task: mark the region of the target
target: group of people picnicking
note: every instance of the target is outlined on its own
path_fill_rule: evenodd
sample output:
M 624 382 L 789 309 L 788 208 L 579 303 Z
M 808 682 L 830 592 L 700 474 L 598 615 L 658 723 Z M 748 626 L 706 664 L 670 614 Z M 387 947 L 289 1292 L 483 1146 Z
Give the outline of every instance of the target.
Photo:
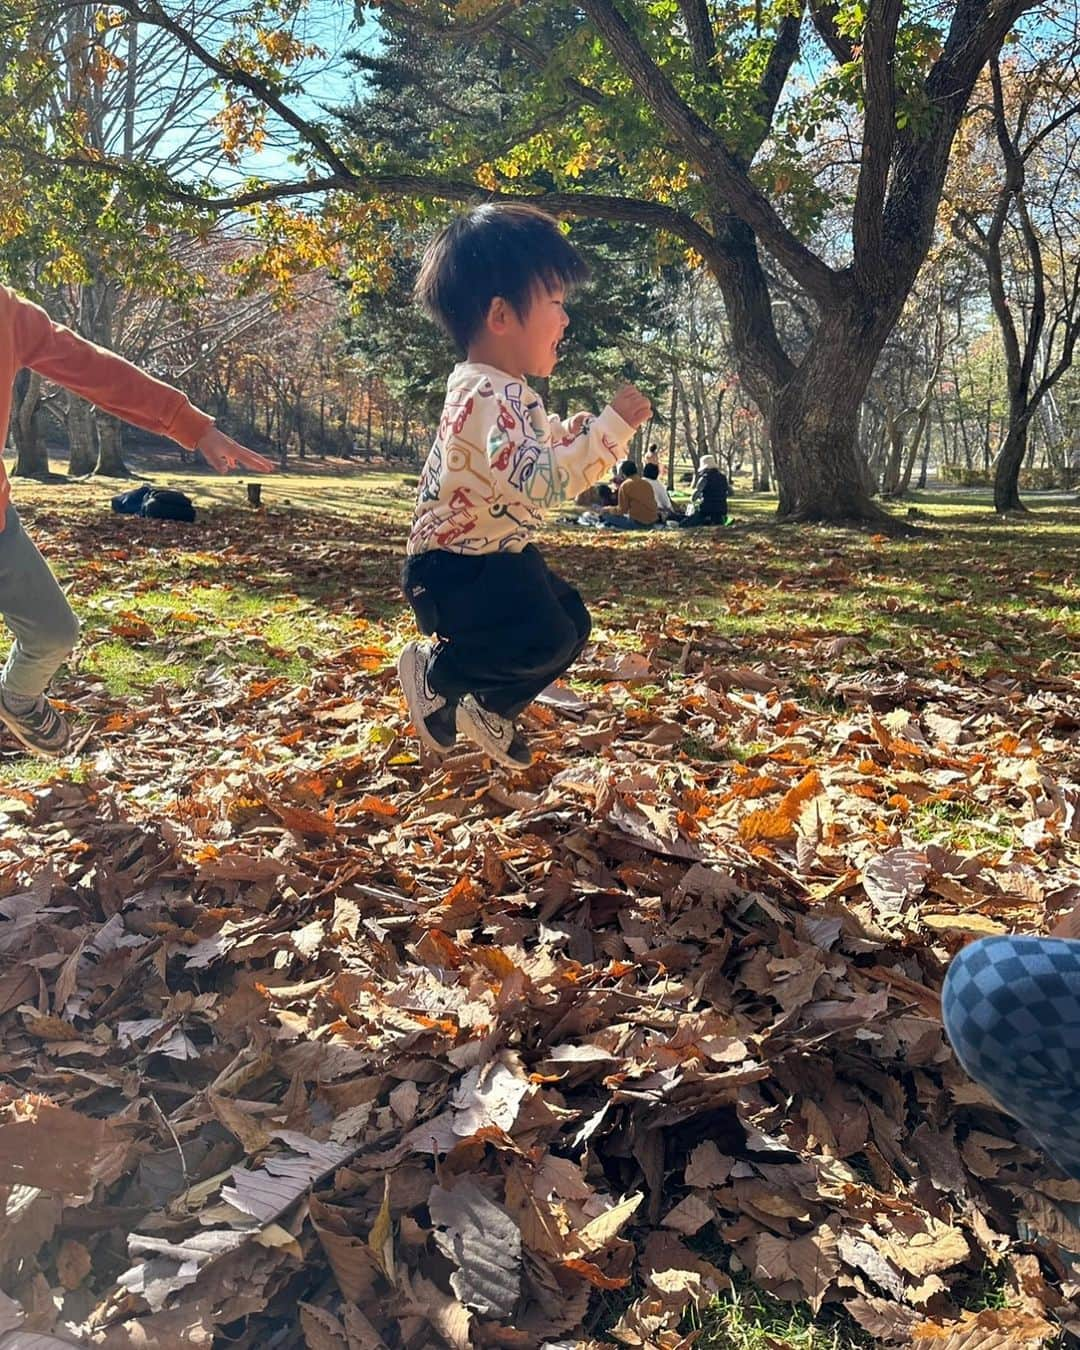
M 723 525 L 729 523 L 728 508 L 729 482 L 712 453 L 699 457 L 696 473 L 689 476 L 693 485 L 689 507 L 684 507 L 674 502 L 661 476 L 658 447 L 653 442 L 646 451 L 640 471 L 633 457 L 622 460 L 610 482 L 601 481 L 579 495 L 576 504 L 587 509 L 577 522 L 583 525 L 629 530 L 663 527 L 684 528 Z
M 598 417 L 583 411 L 564 421 L 549 414 L 527 380 L 552 374 L 568 323 L 566 295 L 589 275 L 585 263 L 551 217 L 526 204 L 489 204 L 460 214 L 429 244 L 420 270 L 416 297 L 456 343 L 464 359 L 450 373 L 442 417 L 421 478 L 401 583 L 423 637 L 404 646 L 397 670 L 412 726 L 423 747 L 441 757 L 464 736 L 497 763 L 521 771 L 533 756 L 517 720 L 537 694 L 569 668 L 590 638 L 591 619 L 579 593 L 549 567 L 532 540 L 548 509 L 592 490 L 596 521 L 615 529 L 724 524 L 727 518 L 728 481 L 710 454 L 699 458 L 689 509 L 679 510 L 660 479 L 658 456 L 651 447 L 640 474 L 626 447 L 651 416 L 650 400 L 631 384 L 619 389 Z M 964 1067 L 1028 1128 L 1066 1177 L 1080 1178 L 1078 1050 L 1080 1046 L 1080 942 L 1027 936 L 986 938 L 966 947 L 954 961 L 943 994 L 944 1025 Z M 0 424 L 7 425 L 14 376 L 23 366 L 39 372 L 120 417 L 196 450 L 219 472 L 241 464 L 263 475 L 273 464 L 230 439 L 178 391 L 51 321 L 39 307 L 0 286 Z M 49 567 L 21 526 L 0 461 L 0 613 L 15 638 L 0 678 L 0 720 L 30 751 L 55 757 L 67 751 L 71 728 L 44 691 L 77 640 L 79 624 Z

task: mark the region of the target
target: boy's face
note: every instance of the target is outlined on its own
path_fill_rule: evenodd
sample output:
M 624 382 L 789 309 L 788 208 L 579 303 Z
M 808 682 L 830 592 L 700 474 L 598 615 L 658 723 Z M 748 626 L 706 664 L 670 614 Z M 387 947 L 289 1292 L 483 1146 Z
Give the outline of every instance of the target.
M 505 356 L 499 364 L 516 373 L 536 377 L 547 377 L 553 372 L 558 359 L 558 345 L 570 322 L 565 307 L 566 294 L 562 286 L 549 290 L 541 284 L 534 291 L 524 318 L 519 317 L 512 307 L 497 297 L 489 314 L 488 326 Z

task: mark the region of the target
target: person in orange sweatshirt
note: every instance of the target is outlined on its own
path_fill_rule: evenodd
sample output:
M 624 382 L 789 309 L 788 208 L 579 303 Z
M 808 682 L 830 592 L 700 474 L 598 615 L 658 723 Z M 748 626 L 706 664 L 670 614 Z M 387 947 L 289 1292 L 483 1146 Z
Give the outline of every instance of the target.
M 232 440 L 215 426 L 212 418 L 194 407 L 183 393 L 156 379 L 125 360 L 53 322 L 44 310 L 4 286 L 0 286 L 0 427 L 7 435 L 14 377 L 21 368 L 29 368 L 143 430 L 170 437 L 185 448 L 198 450 L 209 465 L 222 474 L 239 465 L 260 473 L 273 472 L 272 462 Z M 75 646 L 80 627 L 52 571 L 24 529 L 11 500 L 10 484 L 0 459 L 0 614 L 15 638 L 0 676 L 0 720 L 28 749 L 42 756 L 62 756 L 71 740 L 69 724 L 44 695 L 50 680 Z

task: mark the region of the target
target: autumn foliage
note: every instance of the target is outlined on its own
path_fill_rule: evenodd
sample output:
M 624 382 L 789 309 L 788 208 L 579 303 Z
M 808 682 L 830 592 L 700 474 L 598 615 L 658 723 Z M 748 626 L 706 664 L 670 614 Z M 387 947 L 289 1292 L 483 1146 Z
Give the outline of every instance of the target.
M 391 1346 L 686 1345 L 693 1316 L 743 1281 L 823 1313 L 840 1306 L 871 1343 L 933 1347 L 1038 1346 L 1072 1310 L 1052 1260 L 1017 1241 L 1016 1215 L 1054 1216 L 1063 1245 L 1074 1238 L 1054 1201 L 1076 1198 L 957 1065 L 943 1040 L 937 996 L 948 956 L 972 935 L 1053 925 L 1075 904 L 1079 793 L 1068 777 L 1076 682 L 1021 655 L 1009 673 L 973 658 L 964 622 L 897 651 L 835 630 L 827 611 L 859 577 L 887 590 L 900 554 L 881 540 L 806 549 L 792 571 L 792 537 L 562 542 L 560 563 L 591 590 L 598 631 L 579 668 L 528 714 L 537 763 L 521 777 L 497 773 L 465 746 L 440 765 L 418 763 L 391 663 L 408 630 L 396 595 L 393 519 L 375 506 L 363 523 L 273 513 L 255 541 L 251 515 L 215 514 L 212 552 L 188 526 L 39 514 L 35 527 L 85 605 L 109 568 L 112 599 L 90 627 L 85 664 L 66 688 L 84 731 L 84 781 L 7 782 L 0 835 L 0 1177 L 10 1216 L 0 1231 L 6 1321 L 99 1346 L 259 1345 L 280 1328 L 317 1350 Z M 148 661 L 201 653 L 195 683 L 117 698 L 95 680 L 96 652 L 120 636 Z M 672 587 L 687 568 L 742 619 L 736 636 L 672 611 L 626 626 L 624 598 Z M 264 620 L 292 604 L 323 634 L 303 648 L 303 674 L 282 665 Z M 754 633 L 751 582 L 779 587 L 802 618 L 781 632 Z M 1066 571 L 1017 560 L 997 567 L 1019 594 L 1070 584 Z M 974 1312 L 970 1289 L 990 1268 L 1009 1306 Z M 207 608 L 208 586 L 233 590 L 236 610 Z M 139 597 L 175 594 L 170 621 Z

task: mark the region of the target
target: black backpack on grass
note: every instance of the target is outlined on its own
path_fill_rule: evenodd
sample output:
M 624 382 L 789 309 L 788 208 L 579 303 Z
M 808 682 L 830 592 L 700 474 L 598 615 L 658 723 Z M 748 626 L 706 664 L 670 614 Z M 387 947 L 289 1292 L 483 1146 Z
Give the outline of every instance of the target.
M 115 513 L 138 515 L 150 518 L 177 520 L 190 523 L 196 520 L 196 510 L 190 498 L 180 491 L 155 487 L 145 484 L 112 497 L 112 509 Z
M 174 520 L 186 522 L 194 522 L 196 518 L 196 511 L 193 503 L 187 495 L 177 490 L 153 488 L 142 503 L 140 514 L 145 517 Z

